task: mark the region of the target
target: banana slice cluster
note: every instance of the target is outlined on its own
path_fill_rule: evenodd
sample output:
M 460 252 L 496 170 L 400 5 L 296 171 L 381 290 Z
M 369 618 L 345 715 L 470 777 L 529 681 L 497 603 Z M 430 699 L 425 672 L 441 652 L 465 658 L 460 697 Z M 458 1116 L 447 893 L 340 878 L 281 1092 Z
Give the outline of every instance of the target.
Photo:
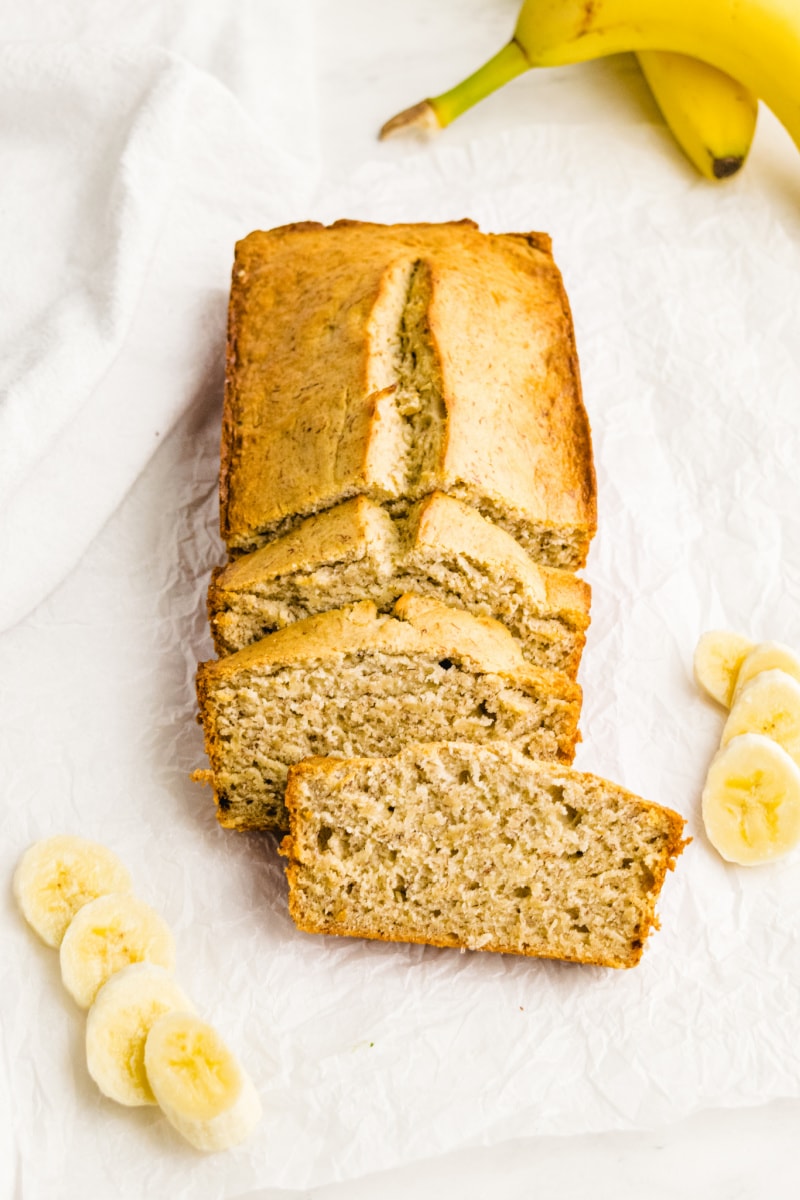
M 47 945 L 59 949 L 62 979 L 67 990 L 87 1013 L 86 1048 L 88 1071 L 104 1095 L 126 1106 L 158 1104 L 171 1124 L 199 1150 L 224 1150 L 245 1140 L 261 1118 L 261 1104 L 251 1080 L 213 1027 L 200 1020 L 192 1003 L 173 977 L 175 950 L 173 935 L 161 916 L 135 896 L 127 869 L 107 847 L 78 837 L 58 836 L 36 843 L 25 852 L 14 875 L 13 892 L 26 920 Z
M 701 636 L 694 656 L 694 674 L 699 687 L 729 711 L 721 739 L 721 747 L 711 764 L 702 796 L 703 818 L 708 838 L 725 860 L 745 866 L 773 861 L 789 852 L 800 842 L 800 657 L 789 647 L 777 642 L 755 644 L 736 632 L 712 631 Z

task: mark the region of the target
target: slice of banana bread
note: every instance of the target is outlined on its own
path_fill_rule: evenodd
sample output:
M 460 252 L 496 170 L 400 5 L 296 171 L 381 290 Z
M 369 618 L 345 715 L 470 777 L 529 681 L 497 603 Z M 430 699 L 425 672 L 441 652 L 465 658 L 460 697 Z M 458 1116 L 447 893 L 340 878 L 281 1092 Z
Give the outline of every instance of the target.
M 502 621 L 518 642 L 525 658 L 534 665 L 576 676 L 589 620 L 590 588 L 569 572 L 537 566 L 509 534 L 462 502 L 436 492 L 413 508 L 407 521 L 394 521 L 376 502 L 361 496 L 310 518 L 279 539 L 216 572 L 208 592 L 209 619 L 218 655 L 229 654 L 293 621 L 369 598 L 385 613 L 404 592 L 431 596 L 480 616 L 493 616 Z
M 583 565 L 596 522 L 595 487 L 588 420 L 583 406 L 570 309 L 546 234 L 482 234 L 472 221 L 386 226 L 342 220 L 329 227 L 307 222 L 249 235 L 237 245 L 231 292 L 220 489 L 221 533 L 233 552 L 255 550 L 305 517 L 363 493 L 400 510 L 437 489 L 462 499 L 510 531 L 541 563 L 568 569 Z
M 364 599 L 371 599 L 385 612 L 406 589 L 400 586 L 394 595 L 392 586 L 403 545 L 400 528 L 380 505 L 364 497 L 358 497 L 305 520 L 293 530 L 256 551 L 237 558 L 213 574 L 208 594 L 209 623 L 218 655 L 230 654 L 278 629 L 318 613 L 350 605 Z
M 639 961 L 648 932 L 657 922 L 654 909 L 665 875 L 683 848 L 683 818 L 670 810 L 648 802 L 603 779 L 558 765 L 527 759 L 512 746 L 451 743 L 408 746 L 392 759 L 310 759 L 290 769 L 286 798 L 292 833 L 282 842 L 281 853 L 288 858 L 289 908 L 296 925 L 305 931 L 522 954 L 628 968 Z
M 380 615 L 370 600 L 301 620 L 223 659 L 199 665 L 197 683 L 199 706 L 211 768 L 194 776 L 213 785 L 220 823 L 230 828 L 251 829 L 288 828 L 283 796 L 289 766 L 311 755 L 383 755 L 396 753 L 406 742 L 423 740 L 508 741 L 530 756 L 572 761 L 581 701 L 580 688 L 562 673 L 539 671 L 525 662 L 515 641 L 502 625 L 420 596 L 401 596 L 390 616 Z

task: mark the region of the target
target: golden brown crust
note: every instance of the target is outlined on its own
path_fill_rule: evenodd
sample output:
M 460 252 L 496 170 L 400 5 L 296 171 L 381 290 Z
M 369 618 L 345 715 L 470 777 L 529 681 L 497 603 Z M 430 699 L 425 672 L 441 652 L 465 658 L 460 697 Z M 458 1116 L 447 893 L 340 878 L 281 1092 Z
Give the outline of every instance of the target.
M 303 907 L 298 886 L 299 862 L 297 858 L 295 832 L 304 815 L 302 790 L 304 778 L 328 777 L 333 782 L 342 781 L 367 764 L 374 765 L 374 760 L 315 757 L 309 758 L 290 768 L 284 800 L 290 818 L 291 832 L 284 837 L 279 846 L 279 853 L 288 860 L 285 868 L 289 889 L 288 901 L 290 914 L 297 928 L 302 932 L 364 938 L 370 940 L 432 945 L 443 948 L 467 948 L 460 939 L 410 935 L 390 929 L 378 932 L 333 921 L 324 923 L 317 922 Z M 649 931 L 658 927 L 655 905 L 667 872 L 674 869 L 676 860 L 692 839 L 683 837 L 686 821 L 675 811 L 646 800 L 615 785 L 616 791 L 645 811 L 649 810 L 660 823 L 666 821 L 669 828 L 665 853 L 654 876 L 638 942 L 627 957 L 599 959 L 595 956 L 549 954 L 509 945 L 490 942 L 481 946 L 481 950 L 619 968 L 630 968 L 640 961 Z M 556 784 L 566 775 L 585 784 L 608 784 L 601 777 L 551 763 L 533 765 L 546 768 Z M 441 744 L 431 743 L 423 747 L 407 746 L 406 754 L 421 750 L 433 754 L 442 748 Z
M 545 575 L 548 608 L 562 615 L 564 620 L 568 621 L 573 628 L 586 631 L 590 623 L 591 588 L 587 582 L 565 571 L 550 568 Z
M 587 583 L 571 572 L 537 564 L 507 531 L 487 520 L 467 504 L 441 492 L 435 492 L 419 504 L 416 529 L 411 549 L 412 561 L 415 551 L 424 551 L 441 556 L 458 555 L 481 566 L 487 565 L 499 573 L 512 574 L 520 579 L 531 596 L 537 598 L 544 612 L 554 612 L 578 629 L 588 628 L 590 618 L 591 589 Z
M 225 567 L 213 569 L 207 597 L 207 614 L 216 652 L 221 657 L 240 647 L 229 644 L 234 638 L 229 623 L 236 627 L 236 621 L 229 611 L 239 595 L 246 597 L 245 604 L 256 604 L 254 597 L 263 595 L 266 590 L 274 606 L 291 576 L 310 577 L 319 569 L 342 568 L 368 558 L 370 566 L 377 559 L 387 560 L 396 550 L 399 539 L 390 516 L 380 507 L 366 497 L 359 496 L 322 513 L 309 517 L 283 536 L 257 550 L 234 559 Z M 258 634 L 259 638 L 307 614 L 301 613 L 291 618 L 270 621 Z M 333 608 L 360 598 L 352 595 L 319 607 Z M 385 560 L 384 572 L 388 574 L 389 566 Z
M 209 769 L 198 769 L 191 773 L 192 782 L 211 787 L 218 821 L 223 824 L 224 810 L 220 802 L 220 797 L 214 782 L 221 770 L 221 746 L 208 716 L 210 711 L 209 692 L 209 680 L 201 668 L 201 664 L 196 675 L 195 685 L 199 712 L 198 720 L 203 728 L 205 752 L 209 762 Z
M 437 491 L 413 507 L 407 521 L 394 522 L 382 506 L 362 495 L 306 519 L 285 535 L 213 572 L 208 597 L 208 619 L 219 657 L 234 651 L 246 643 L 315 612 L 336 608 L 365 596 L 344 582 L 351 564 L 362 563 L 364 580 L 372 580 L 368 595 L 385 612 L 403 590 L 432 592 L 457 607 L 486 612 L 494 597 L 497 603 L 494 614 L 526 644 L 526 655 L 534 662 L 550 652 L 548 639 L 564 638 L 558 657 L 549 662 L 573 677 L 577 672 L 589 622 L 590 586 L 569 572 L 537 565 L 511 535 L 463 502 Z M 534 624 L 531 645 L 513 622 L 551 622 L 553 631 L 542 635 Z M 483 589 L 476 582 L 482 575 L 486 579 Z M 544 651 L 536 639 L 544 636 Z
M 262 582 L 277 579 L 297 571 L 307 572 L 326 564 L 344 564 L 356 561 L 364 556 L 371 540 L 379 529 L 391 533 L 392 525 L 390 516 L 366 497 L 360 496 L 304 521 L 282 537 L 251 553 L 238 557 L 214 575 L 213 585 L 220 591 L 245 591 Z
M 442 371 L 447 426 L 440 458 L 423 476 L 445 491 L 461 496 L 522 537 L 528 528 L 574 540 L 568 565 L 581 565 L 596 525 L 595 490 L 588 421 L 583 407 L 569 306 L 545 235 L 482 235 L 472 222 L 387 226 L 342 221 L 327 229 L 309 222 L 251 235 L 238 244 L 231 291 L 220 492 L 221 533 L 234 549 L 256 546 L 288 520 L 326 508 L 359 493 L 390 500 L 409 495 L 387 455 L 387 404 L 393 404 L 391 380 L 379 379 L 370 332 L 387 272 L 396 274 L 398 264 L 424 260 L 430 268 L 432 289 L 428 325 Z
M 470 949 L 459 940 L 416 935 L 409 933 L 400 934 L 390 929 L 378 933 L 367 929 L 347 926 L 343 924 L 319 924 L 307 916 L 299 904 L 295 888 L 298 868 L 291 863 L 285 868 L 289 887 L 288 904 L 290 914 L 297 929 L 304 933 L 352 937 L 396 943 L 428 945 L 440 948 Z M 568 956 L 545 953 L 515 946 L 503 945 L 490 942 L 481 946 L 481 952 L 485 951 L 554 960 L 576 964 L 603 966 L 613 968 L 629 968 L 637 965 L 643 953 L 644 943 L 626 959 L 607 958 L 600 961 L 596 956 Z M 287 836 L 280 844 L 280 853 L 286 855 L 291 847 L 291 837 Z
M 537 693 L 580 704 L 581 688 L 561 672 L 539 670 L 528 663 L 504 626 L 491 618 L 478 617 L 430 598 L 406 593 L 394 605 L 393 616 L 380 614 L 371 600 L 312 616 L 281 629 L 229 656 L 198 664 L 198 682 L 200 709 L 203 714 L 208 683 L 234 677 L 240 670 L 307 664 L 340 658 L 349 653 L 376 650 L 390 654 L 425 653 L 460 662 L 481 671 L 508 676 L 513 685 L 535 689 Z

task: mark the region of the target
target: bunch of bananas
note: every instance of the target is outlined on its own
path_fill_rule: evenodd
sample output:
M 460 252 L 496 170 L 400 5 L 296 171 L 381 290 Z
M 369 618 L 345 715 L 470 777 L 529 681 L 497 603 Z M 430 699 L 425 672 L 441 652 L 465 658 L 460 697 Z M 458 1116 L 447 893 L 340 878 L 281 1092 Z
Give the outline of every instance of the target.
M 561 66 L 621 52 L 635 52 L 660 109 L 683 151 L 706 178 L 719 180 L 735 173 L 745 161 L 755 130 L 758 98 L 764 100 L 800 147 L 800 0 L 530 0 L 525 0 L 511 41 L 477 71 L 450 90 L 402 112 L 382 126 L 381 138 L 408 129 L 436 129 L 446 126 L 468 108 L 510 80 L 533 67 Z

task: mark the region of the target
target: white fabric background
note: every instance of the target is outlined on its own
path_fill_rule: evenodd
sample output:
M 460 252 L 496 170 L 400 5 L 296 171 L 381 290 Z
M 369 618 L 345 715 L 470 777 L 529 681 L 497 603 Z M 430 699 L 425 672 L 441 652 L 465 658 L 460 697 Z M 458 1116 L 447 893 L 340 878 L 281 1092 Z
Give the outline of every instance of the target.
M 77 3 L 62 10 L 41 2 L 14 14 L 0 41 L 0 169 L 4 183 L 0 304 L 5 317 L 0 335 L 0 555 L 7 572 L 0 602 L 0 628 L 11 625 L 37 604 L 77 561 L 199 387 L 216 354 L 232 244 L 244 228 L 290 221 L 308 194 L 315 163 L 307 12 L 304 5 L 244 4 L 160 5 L 153 1 L 139 5 Z
M 153 249 L 145 306 L 114 328 L 118 393 L 153 405 L 141 426 L 191 407 L 144 470 L 148 447 L 126 460 L 112 436 L 79 440 L 81 466 L 96 458 L 139 479 L 59 589 L 2 638 L 0 872 L 7 880 L 25 844 L 55 831 L 77 831 L 114 846 L 131 868 L 140 894 L 165 914 L 177 933 L 179 978 L 244 1056 L 265 1101 L 261 1134 L 234 1154 L 203 1160 L 177 1142 L 155 1110 L 125 1111 L 103 1100 L 85 1074 L 82 1018 L 60 990 L 57 957 L 36 942 L 3 892 L 0 982 L 4 1067 L 0 1081 L 0 1193 L 41 1200 L 78 1195 L 240 1197 L 268 1187 L 309 1188 L 447 1151 L 529 1135 L 652 1127 L 708 1105 L 735 1106 L 800 1095 L 797 1049 L 800 948 L 795 931 L 800 875 L 793 859 L 754 871 L 725 867 L 706 845 L 696 816 L 699 787 L 722 717 L 695 694 L 689 674 L 693 644 L 700 630 L 719 623 L 800 644 L 800 547 L 797 512 L 800 221 L 791 187 L 759 163 L 724 190 L 709 189 L 681 168 L 663 136 L 650 129 L 538 120 L 498 138 L 462 135 L 463 143 L 386 148 L 347 178 L 327 173 L 312 199 L 309 159 L 288 164 L 289 147 L 247 145 L 246 170 L 236 153 L 216 172 L 232 127 L 257 137 L 231 95 L 179 59 L 142 47 L 116 55 L 131 96 L 168 94 L 153 136 L 184 147 L 198 95 L 206 99 L 193 172 L 197 221 L 218 242 L 197 274 L 184 281 L 196 242 L 185 218 L 171 227 L 183 255 L 171 261 Z M 209 568 L 220 559 L 215 497 L 225 294 L 233 239 L 251 226 L 301 216 L 392 220 L 476 216 L 486 228 L 548 228 L 572 301 L 598 472 L 601 528 L 586 573 L 594 589 L 593 622 L 582 675 L 586 696 L 579 763 L 682 811 L 695 837 L 661 897 L 662 926 L 635 972 L 621 973 L 489 956 L 311 938 L 296 933 L 286 915 L 282 869 L 269 839 L 224 833 L 215 824 L 210 797 L 186 778 L 203 757 L 192 686 L 195 661 L 211 653 L 202 602 Z M 159 222 L 134 188 L 129 199 L 141 230 Z M 103 65 L 84 44 L 69 52 L 69 69 L 86 54 L 103 80 Z M 44 63 L 62 62 L 58 48 L 37 48 L 37 81 Z M 40 296 L 30 290 L 30 330 L 41 330 Z M 63 411 L 43 388 L 42 412 L 56 424 Z M 35 584 L 42 570 L 29 554 L 25 569 Z M 60 505 L 41 510 L 60 527 Z

